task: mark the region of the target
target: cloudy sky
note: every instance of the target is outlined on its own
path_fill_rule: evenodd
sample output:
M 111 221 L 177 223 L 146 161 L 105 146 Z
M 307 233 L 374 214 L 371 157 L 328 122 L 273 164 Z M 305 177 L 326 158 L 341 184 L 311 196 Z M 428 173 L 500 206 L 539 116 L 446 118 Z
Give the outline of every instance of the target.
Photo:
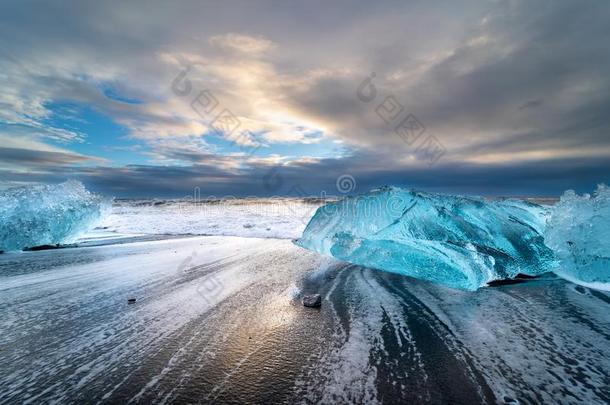
M 75 177 L 90 188 L 114 196 L 185 196 L 198 186 L 204 195 L 336 194 L 336 181 L 340 176 L 351 175 L 358 193 L 387 183 L 441 192 L 495 195 L 559 195 L 563 190 L 591 191 L 597 183 L 610 181 L 610 3 L 603 1 L 361 1 L 209 1 L 154 2 L 6 1 L 0 4 L 0 188 L 35 182 L 53 183 Z

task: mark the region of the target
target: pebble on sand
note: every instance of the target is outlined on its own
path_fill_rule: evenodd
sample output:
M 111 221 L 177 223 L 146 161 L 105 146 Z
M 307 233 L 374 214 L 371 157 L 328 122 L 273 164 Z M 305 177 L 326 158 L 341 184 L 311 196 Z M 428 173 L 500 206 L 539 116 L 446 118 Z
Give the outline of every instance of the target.
M 303 305 L 306 307 L 320 307 L 321 305 L 321 298 L 320 294 L 310 294 L 312 295 L 307 295 L 303 296 L 302 301 Z

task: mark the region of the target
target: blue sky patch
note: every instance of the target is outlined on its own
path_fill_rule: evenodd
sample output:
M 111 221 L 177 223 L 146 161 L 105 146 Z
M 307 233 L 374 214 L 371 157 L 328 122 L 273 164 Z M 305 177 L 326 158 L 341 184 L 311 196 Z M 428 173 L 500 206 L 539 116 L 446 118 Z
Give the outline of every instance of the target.
M 43 121 L 45 125 L 77 132 L 85 135 L 84 142 L 75 142 L 70 144 L 70 149 L 81 154 L 100 157 L 108 160 L 109 165 L 142 164 L 147 162 L 147 157 L 139 153 L 145 149 L 141 142 L 129 139 L 126 128 L 116 123 L 111 119 L 92 108 L 83 104 L 58 102 L 45 105 L 48 109 L 52 111 L 52 115 Z M 58 142 L 49 141 L 58 146 L 65 146 Z

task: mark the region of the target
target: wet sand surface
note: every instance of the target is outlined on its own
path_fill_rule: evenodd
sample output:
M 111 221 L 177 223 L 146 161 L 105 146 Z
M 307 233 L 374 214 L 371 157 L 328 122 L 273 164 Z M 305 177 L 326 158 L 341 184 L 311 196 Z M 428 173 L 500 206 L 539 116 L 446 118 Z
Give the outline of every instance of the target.
M 581 287 L 550 276 L 520 284 L 486 288 L 471 294 L 404 277 L 341 263 L 302 249 L 285 240 L 226 237 L 196 237 L 168 239 L 0 255 L 0 403 L 36 403 L 58 401 L 65 403 L 330 403 L 513 403 L 610 403 L 610 295 Z M 303 293 L 322 293 L 321 309 L 304 308 L 299 301 Z

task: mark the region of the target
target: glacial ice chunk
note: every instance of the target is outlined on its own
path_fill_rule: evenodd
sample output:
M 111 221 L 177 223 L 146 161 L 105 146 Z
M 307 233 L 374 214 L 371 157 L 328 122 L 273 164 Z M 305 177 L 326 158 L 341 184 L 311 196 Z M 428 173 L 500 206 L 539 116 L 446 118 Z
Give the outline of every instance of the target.
M 19 250 L 28 247 L 69 242 L 73 240 L 81 233 L 86 231 L 94 225 L 110 208 L 110 201 L 87 191 L 81 182 L 71 180 L 57 185 L 37 185 L 13 188 L 0 192 L 0 250 L 5 251 Z
M 360 196 L 346 198 L 319 208 L 296 243 L 305 248 L 352 263 L 410 276 L 466 290 L 475 290 L 493 280 L 513 278 L 518 274 L 537 275 L 551 270 L 554 264 L 554 253 L 545 245 L 543 238 L 547 209 L 541 206 L 518 200 L 489 201 L 481 198 L 453 196 L 405 190 L 394 187 L 385 187 Z
M 559 202 L 554 206 L 549 215 L 545 237 L 546 244 L 553 249 L 560 263 L 554 271 L 557 275 L 570 281 L 590 287 L 605 290 L 610 290 L 610 188 L 604 185 L 600 185 L 592 196 L 588 194 L 581 196 L 570 190 L 564 193 Z

